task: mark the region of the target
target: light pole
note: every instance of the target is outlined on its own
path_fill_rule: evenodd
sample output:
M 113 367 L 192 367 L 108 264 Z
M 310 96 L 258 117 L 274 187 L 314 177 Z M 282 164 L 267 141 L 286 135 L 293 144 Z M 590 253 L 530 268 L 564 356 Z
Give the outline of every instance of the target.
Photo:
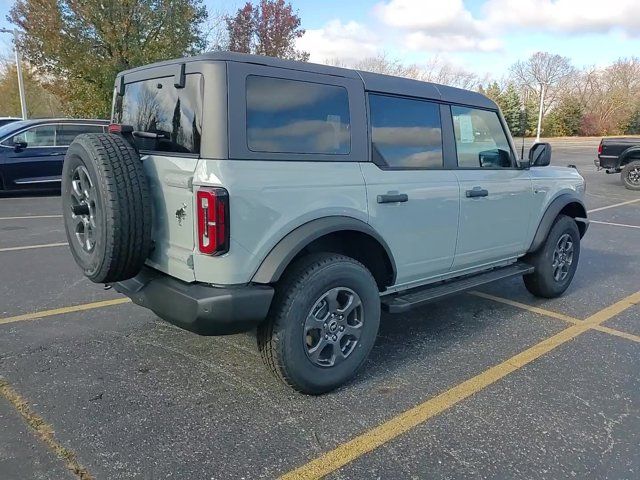
M 545 85 L 547 85 L 543 82 L 540 82 L 540 100 L 538 120 L 537 129 L 536 142 L 540 142 L 541 126 L 543 111 L 543 106 L 545 91 Z
M 27 111 L 25 93 L 24 82 L 22 74 L 21 61 L 21 56 L 18 47 L 18 36 L 19 32 L 15 29 L 4 29 L 0 29 L 0 33 L 9 33 L 13 34 L 14 38 L 14 44 L 16 64 L 19 92 L 20 98 L 22 119 L 27 119 Z

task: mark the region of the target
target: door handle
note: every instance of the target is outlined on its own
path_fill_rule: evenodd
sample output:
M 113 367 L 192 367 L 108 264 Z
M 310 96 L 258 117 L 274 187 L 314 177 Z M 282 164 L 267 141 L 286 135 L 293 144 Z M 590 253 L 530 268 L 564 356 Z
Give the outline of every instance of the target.
M 470 198 L 477 197 L 484 197 L 488 196 L 488 190 L 480 188 L 481 187 L 475 187 L 471 190 L 466 190 L 466 197 Z
M 65 154 L 61 152 L 56 152 L 54 153 L 49 153 L 48 156 L 61 156 Z
M 408 195 L 403 193 L 392 194 L 391 193 L 387 194 L 377 195 L 377 203 L 393 203 L 408 202 Z

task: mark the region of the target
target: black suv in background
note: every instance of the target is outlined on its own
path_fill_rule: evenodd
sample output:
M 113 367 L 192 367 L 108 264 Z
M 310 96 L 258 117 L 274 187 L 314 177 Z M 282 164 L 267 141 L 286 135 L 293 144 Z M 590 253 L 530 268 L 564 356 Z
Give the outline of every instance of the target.
M 107 130 L 108 122 L 103 120 L 57 119 L 40 119 L 32 120 L 15 121 L 0 127 L 0 190 L 18 191 L 55 189 L 59 188 L 64 157 L 68 147 L 77 135 L 84 133 L 101 133 Z
M 20 118 L 12 117 L 0 117 L 0 127 L 4 126 L 10 123 L 21 120 Z

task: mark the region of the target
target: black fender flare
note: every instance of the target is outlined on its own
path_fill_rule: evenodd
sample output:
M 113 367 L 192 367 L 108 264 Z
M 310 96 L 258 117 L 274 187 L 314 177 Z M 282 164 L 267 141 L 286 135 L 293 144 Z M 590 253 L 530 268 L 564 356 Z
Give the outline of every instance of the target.
M 541 247 L 553 225 L 556 218 L 565 207 L 571 204 L 577 204 L 578 214 L 573 218 L 578 222 L 583 224 L 584 228 L 580 230 L 582 235 L 586 232 L 589 222 L 587 218 L 587 211 L 583 201 L 579 198 L 577 194 L 565 193 L 560 195 L 551 202 L 547 208 L 540 221 L 533 240 L 527 252 L 533 252 L 537 250 Z
M 377 231 L 367 223 L 352 217 L 342 216 L 329 216 L 310 221 L 294 229 L 279 241 L 267 255 L 252 278 L 253 283 L 268 284 L 278 281 L 280 277 L 293 258 L 308 245 L 315 240 L 327 234 L 342 231 L 356 231 L 369 235 L 383 247 L 388 257 L 393 273 L 392 284 L 394 284 L 397 272 L 394 258 L 388 245 Z
M 633 159 L 640 159 L 640 146 L 632 146 L 628 148 L 621 153 L 619 157 L 618 163 L 618 167 L 621 168 L 628 163 Z

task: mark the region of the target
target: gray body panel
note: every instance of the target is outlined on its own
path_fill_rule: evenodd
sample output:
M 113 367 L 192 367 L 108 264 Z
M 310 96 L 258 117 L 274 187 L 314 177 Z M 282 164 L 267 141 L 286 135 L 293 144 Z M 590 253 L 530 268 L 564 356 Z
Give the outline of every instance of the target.
M 116 90 L 139 80 L 174 76 L 178 82 L 182 73 L 204 75 L 202 138 L 199 155 L 149 154 L 142 158 L 152 184 L 154 207 L 154 238 L 156 247 L 147 265 L 182 280 L 219 286 L 274 283 L 297 252 L 320 235 L 343 228 L 366 233 L 379 241 L 394 267 L 394 275 L 384 294 L 513 263 L 536 243 L 543 218 L 553 201 L 563 194 L 579 202 L 584 192 L 584 181 L 575 169 L 550 167 L 517 169 L 514 145 L 502 116 L 494 102 L 478 93 L 429 83 L 340 68 L 247 55 L 221 52 L 154 64 L 121 73 L 116 81 Z M 267 76 L 342 87 L 349 93 L 351 149 L 346 155 L 254 152 L 247 148 L 245 82 L 248 75 Z M 372 163 L 366 97 L 368 91 L 428 100 L 440 103 L 444 162 L 441 170 L 383 169 Z M 457 168 L 450 103 L 497 112 L 511 150 L 512 168 Z M 197 250 L 194 195 L 198 187 L 223 187 L 228 191 L 230 202 L 230 251 L 220 256 L 201 255 Z M 378 203 L 377 197 L 395 193 L 407 194 L 408 201 L 401 203 Z M 486 198 L 467 198 L 465 191 L 478 186 L 490 191 Z

